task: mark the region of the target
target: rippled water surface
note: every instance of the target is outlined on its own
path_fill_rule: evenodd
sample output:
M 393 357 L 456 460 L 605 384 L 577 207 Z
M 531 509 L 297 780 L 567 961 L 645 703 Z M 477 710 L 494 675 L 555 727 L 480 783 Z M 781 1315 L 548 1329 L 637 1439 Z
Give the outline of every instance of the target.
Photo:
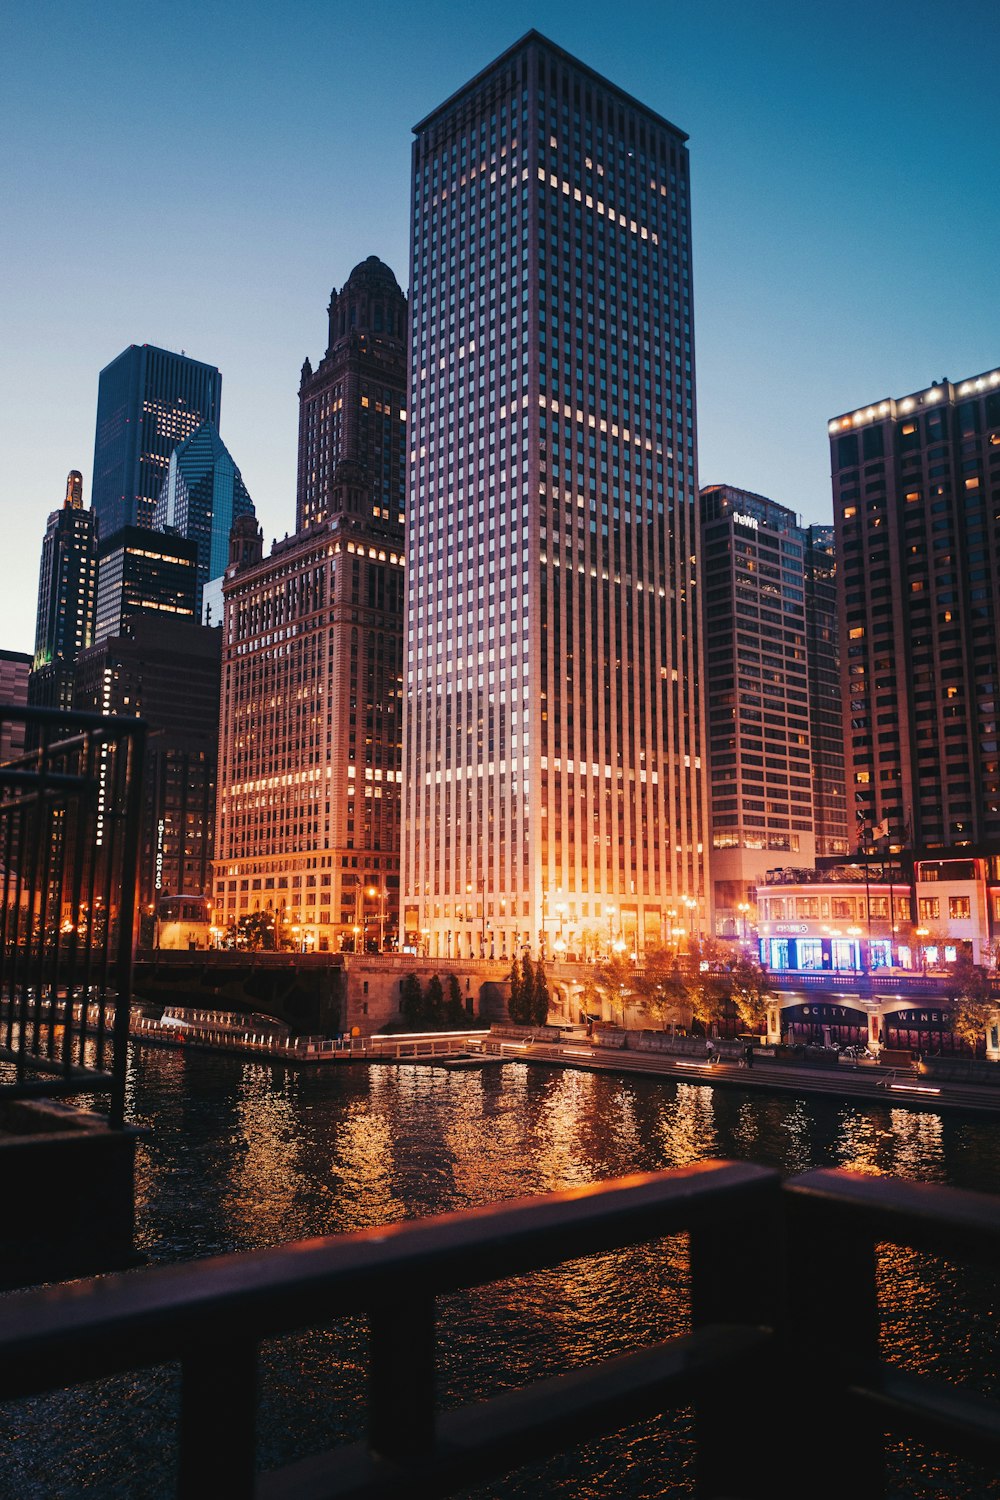
M 748 1159 L 790 1173 L 828 1164 L 1000 1192 L 1000 1125 L 969 1119 L 672 1083 L 506 1065 L 481 1071 L 384 1066 L 295 1071 L 235 1058 L 147 1049 L 132 1052 L 129 1117 L 151 1130 L 137 1161 L 138 1248 L 154 1262 L 173 1262 L 416 1217 L 714 1157 Z M 448 1406 L 641 1344 L 683 1328 L 688 1306 L 684 1244 L 664 1243 L 570 1264 L 526 1280 L 447 1299 L 440 1307 L 441 1401 Z M 175 1374 L 169 1370 L 0 1409 L 0 1495 L 16 1500 L 67 1500 L 83 1494 L 154 1500 L 171 1493 Z M 262 1361 L 260 1462 L 266 1469 L 359 1432 L 366 1334 L 347 1308 L 343 1323 L 267 1346 Z M 991 1287 L 964 1271 L 897 1252 L 882 1257 L 886 1344 L 895 1359 L 948 1376 L 963 1374 L 991 1393 L 996 1382 L 995 1304 Z M 588 1445 L 565 1459 L 475 1490 L 476 1497 L 647 1497 L 690 1492 L 689 1420 L 683 1412 L 669 1424 L 639 1424 L 614 1442 Z M 909 1454 L 898 1470 L 895 1495 L 977 1500 L 1000 1493 L 989 1476 L 950 1469 L 932 1455 Z M 762 1442 L 791 1440 L 761 1402 Z M 835 1432 L 836 1420 L 818 1412 L 818 1431 Z M 816 1288 L 816 1297 L 837 1297 L 837 1288 Z

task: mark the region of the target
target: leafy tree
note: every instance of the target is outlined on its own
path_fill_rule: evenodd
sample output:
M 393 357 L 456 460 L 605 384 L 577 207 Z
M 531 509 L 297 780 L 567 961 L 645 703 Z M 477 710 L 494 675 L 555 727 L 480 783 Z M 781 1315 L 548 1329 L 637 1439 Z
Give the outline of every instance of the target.
M 550 996 L 543 964 L 540 959 L 535 967 L 532 991 L 531 1016 L 532 1025 L 546 1025 L 550 1003 Z
M 634 988 L 641 997 L 646 1010 L 666 1028 L 669 1021 L 676 1021 L 680 1008 L 689 1003 L 688 987 L 678 965 L 676 955 L 672 950 L 661 947 L 647 949 L 642 970 L 635 975 Z
M 267 911 L 254 911 L 246 914 L 240 918 L 238 925 L 238 946 L 254 950 L 274 949 L 274 918 L 272 913 Z
M 428 982 L 425 1001 L 425 1010 L 426 1018 L 432 1027 L 437 1027 L 443 1022 L 445 1012 L 443 987 L 439 975 L 435 973 Z
M 626 998 L 633 990 L 635 982 L 635 972 L 631 961 L 623 955 L 614 952 L 609 958 L 594 966 L 593 981 L 598 991 L 608 998 L 613 1017 L 615 1005 L 619 1006 L 624 1026 Z
M 523 984 L 521 968 L 518 960 L 515 956 L 509 977 L 510 987 L 510 993 L 508 1003 L 508 1012 L 510 1019 L 516 1023 L 520 1023 L 523 1015 Z
M 963 949 L 958 955 L 949 975 L 949 989 L 954 1008 L 953 1028 L 974 1050 L 992 1025 L 1000 1019 L 1000 1001 L 994 998 L 990 979 L 985 968 L 974 963 L 967 949 Z
M 722 1018 L 725 1006 L 730 997 L 729 975 L 713 971 L 700 971 L 695 975 L 689 991 L 689 996 L 692 1006 L 693 1019 L 701 1024 L 707 1033 Z
M 461 1026 L 466 1019 L 466 1015 L 460 986 L 457 976 L 453 973 L 449 976 L 448 995 L 445 1007 L 445 1022 L 451 1026 Z
M 400 1011 L 414 1027 L 426 1019 L 424 995 L 417 973 L 411 973 L 404 978 L 401 987 Z
M 767 1004 L 774 996 L 763 969 L 751 958 L 741 955 L 732 967 L 729 976 L 729 994 L 736 1006 L 739 1017 L 746 1030 L 759 1033 L 765 1021 Z

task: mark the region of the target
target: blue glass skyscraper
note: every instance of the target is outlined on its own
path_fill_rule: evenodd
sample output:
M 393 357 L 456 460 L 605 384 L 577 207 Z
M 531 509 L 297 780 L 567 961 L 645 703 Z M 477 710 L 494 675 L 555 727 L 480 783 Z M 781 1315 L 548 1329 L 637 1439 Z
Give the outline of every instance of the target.
M 100 373 L 92 497 L 102 542 L 127 525 L 152 526 L 156 504 L 166 478 L 172 451 L 207 420 L 219 425 L 222 374 L 216 367 L 148 345 L 131 345 Z
M 197 543 L 197 617 L 201 618 L 204 587 L 210 580 L 221 579 L 229 558 L 229 534 L 234 520 L 241 515 L 254 513 L 254 507 L 239 470 L 225 446 L 214 423 L 207 421 L 174 449 L 154 513 L 153 524 L 157 530 L 172 529 Z

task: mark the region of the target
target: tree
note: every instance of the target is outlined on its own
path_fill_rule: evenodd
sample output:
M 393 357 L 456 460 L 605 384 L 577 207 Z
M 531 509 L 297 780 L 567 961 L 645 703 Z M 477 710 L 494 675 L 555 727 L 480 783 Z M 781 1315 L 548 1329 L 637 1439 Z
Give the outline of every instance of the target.
M 594 966 L 593 979 L 596 989 L 608 998 L 613 1015 L 615 1003 L 620 1007 L 624 1027 L 626 999 L 635 984 L 635 972 L 631 961 L 621 954 L 613 953 L 609 958 Z
M 655 947 L 647 950 L 642 970 L 635 975 L 634 988 L 642 998 L 644 1007 L 654 1019 L 661 1021 L 664 1031 L 670 1021 L 676 1022 L 680 1017 L 681 1008 L 689 1003 L 688 987 L 679 968 L 675 951 L 661 947 Z
M 425 1003 L 427 1020 L 433 1028 L 440 1025 L 444 1017 L 444 996 L 442 983 L 439 975 L 435 973 L 428 982 Z
M 713 971 L 699 972 L 695 976 L 689 992 L 692 1008 L 693 1019 L 702 1025 L 706 1033 L 722 1019 L 726 1003 L 730 997 L 729 975 Z
M 465 1021 L 465 1009 L 458 979 L 453 972 L 449 977 L 448 996 L 445 1007 L 445 1020 L 448 1025 L 459 1026 Z
M 550 999 L 543 963 L 540 959 L 535 967 L 531 1001 L 531 1024 L 542 1026 L 547 1023 Z
M 991 1026 L 1000 1021 L 1000 1001 L 994 998 L 990 979 L 985 968 L 974 963 L 967 949 L 963 949 L 959 953 L 949 975 L 949 990 L 954 1008 L 953 1029 L 975 1050 Z
M 425 1020 L 425 1005 L 423 993 L 418 976 L 414 973 L 410 973 L 403 980 L 401 986 L 400 1011 L 412 1025 L 416 1026 Z
M 740 1021 L 747 1031 L 759 1033 L 765 1023 L 767 1004 L 774 996 L 763 969 L 751 958 L 742 954 L 732 967 L 729 976 L 729 988 L 730 996 L 736 1006 Z
M 520 1023 L 523 1013 L 523 982 L 519 960 L 515 957 L 513 961 L 511 971 L 509 976 L 510 992 L 508 1003 L 508 1012 L 510 1019 L 516 1023 Z
M 266 911 L 255 911 L 246 914 L 240 918 L 238 925 L 238 946 L 255 950 L 274 948 L 274 920 L 273 913 Z

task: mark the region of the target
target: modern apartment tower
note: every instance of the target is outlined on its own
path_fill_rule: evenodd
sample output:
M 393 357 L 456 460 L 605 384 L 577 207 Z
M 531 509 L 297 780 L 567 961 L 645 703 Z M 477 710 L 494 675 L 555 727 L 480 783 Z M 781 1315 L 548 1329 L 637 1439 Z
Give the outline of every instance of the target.
M 233 523 L 240 515 L 253 514 L 254 507 L 241 475 L 212 421 L 206 421 L 173 450 L 153 518 L 154 529 L 173 531 L 197 543 L 197 576 L 196 617 L 201 621 L 205 588 L 212 580 L 219 580 L 218 590 L 221 602 L 221 581 L 229 559 L 229 538 Z M 221 615 L 211 623 L 221 623 Z
M 702 586 L 705 623 L 705 694 L 707 702 L 711 788 L 711 870 L 716 933 L 743 939 L 756 915 L 757 890 L 768 870 L 782 866 L 813 866 L 815 858 L 805 587 L 806 534 L 793 511 L 755 493 L 727 485 L 713 485 L 702 489 Z
M 219 424 L 222 376 L 216 367 L 149 345 L 131 346 L 100 372 L 92 496 L 102 543 L 127 525 L 151 527 L 158 498 L 167 475 L 171 452 L 207 420 Z
M 404 596 L 403 508 L 406 405 L 406 300 L 389 268 L 371 258 L 358 266 L 331 304 L 330 348 L 314 377 L 304 372 L 301 388 L 299 530 L 264 557 L 251 517 L 236 520 L 224 586 L 223 695 L 215 905 L 216 923 L 229 929 L 254 912 L 271 913 L 282 942 L 327 952 L 393 941 L 398 922 Z
M 698 532 L 688 156 L 683 132 L 533 31 L 416 126 L 413 149 L 408 530 L 408 629 L 404 793 L 404 922 L 407 941 L 437 954 L 514 954 L 621 944 L 636 952 L 668 938 L 679 908 L 695 932 L 708 920 L 704 852 L 707 824 L 695 569 Z
M 847 788 L 844 759 L 844 698 L 841 684 L 837 603 L 837 567 L 834 526 L 809 525 L 805 534 L 805 586 L 807 653 L 813 785 L 813 811 L 817 858 L 842 858 L 852 852 L 851 829 L 848 825 Z
M 94 629 L 97 573 L 97 540 L 94 510 L 83 509 L 81 473 L 73 469 L 68 476 L 63 506 L 49 515 L 43 540 L 39 574 L 34 657 L 28 689 L 28 701 L 35 706 L 68 709 L 73 705 L 73 668 L 78 654 L 91 644 Z
M 829 421 L 838 566 L 843 687 L 848 713 L 846 752 L 854 839 L 865 843 L 879 829 L 892 847 L 911 847 L 919 855 L 957 848 L 967 853 L 1000 854 L 1000 632 L 1000 369 L 957 382 L 943 380 L 905 397 L 882 399 Z

